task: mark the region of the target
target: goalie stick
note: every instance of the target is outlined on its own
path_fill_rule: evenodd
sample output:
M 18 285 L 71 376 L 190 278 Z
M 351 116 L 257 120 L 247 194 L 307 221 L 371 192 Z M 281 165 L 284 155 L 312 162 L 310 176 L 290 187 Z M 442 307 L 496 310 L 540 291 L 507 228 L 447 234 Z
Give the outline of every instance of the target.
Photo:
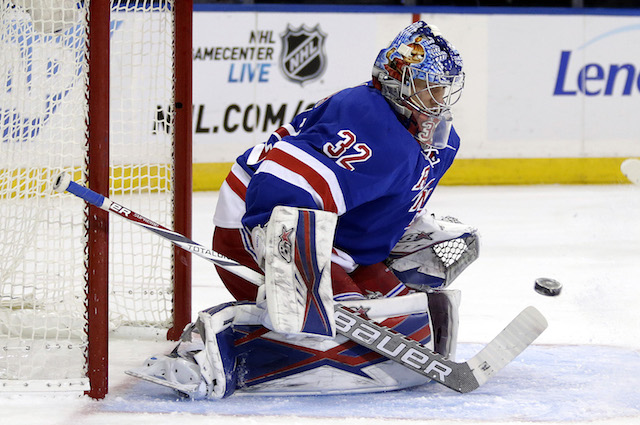
M 461 393 L 467 393 L 479 387 L 510 362 L 535 340 L 547 328 L 547 322 L 540 312 L 533 307 L 527 307 L 515 318 L 487 345 L 477 354 L 466 362 L 455 362 L 431 350 L 419 342 L 359 315 L 354 311 L 336 302 L 335 309 L 336 331 L 351 340 L 449 388 Z M 265 279 L 263 275 L 191 240 L 99 194 L 72 181 L 69 175 L 62 173 L 56 178 L 53 188 L 57 193 L 67 191 L 91 204 L 122 217 L 170 241 L 176 245 L 201 257 L 257 285 L 261 285 Z

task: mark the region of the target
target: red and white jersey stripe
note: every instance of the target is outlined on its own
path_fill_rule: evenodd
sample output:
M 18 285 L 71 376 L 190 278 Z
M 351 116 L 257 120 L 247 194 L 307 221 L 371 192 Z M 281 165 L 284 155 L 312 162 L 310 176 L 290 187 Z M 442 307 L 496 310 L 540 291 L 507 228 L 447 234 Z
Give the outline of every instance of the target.
M 320 161 L 303 150 L 289 143 L 283 142 L 277 142 L 265 160 L 260 166 L 256 174 L 261 173 L 269 173 L 291 184 L 304 190 L 310 194 L 320 209 L 343 215 L 346 209 L 344 196 L 334 172 Z
M 245 201 L 247 188 L 251 177 L 238 163 L 234 163 L 229 174 L 221 186 L 219 194 L 219 198 L 214 216 L 214 225 L 225 228 L 243 228 L 241 221 L 246 211 Z

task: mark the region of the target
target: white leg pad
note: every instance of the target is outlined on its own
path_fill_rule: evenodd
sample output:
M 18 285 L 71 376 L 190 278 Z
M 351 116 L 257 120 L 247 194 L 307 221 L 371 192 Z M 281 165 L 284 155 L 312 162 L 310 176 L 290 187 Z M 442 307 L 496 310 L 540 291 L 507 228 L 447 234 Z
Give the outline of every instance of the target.
M 211 398 L 217 399 L 229 396 L 235 391 L 237 379 L 236 362 L 236 354 L 232 324 L 234 323 L 237 306 L 232 303 L 225 303 L 199 313 L 196 323 L 188 329 L 188 334 L 183 334 L 183 339 L 170 355 L 153 356 L 146 360 L 142 367 L 126 371 L 130 375 L 160 385 L 171 388 L 194 399 Z M 192 332 L 196 327 L 201 340 L 192 340 Z
M 265 258 L 265 296 L 271 329 L 284 334 L 298 334 L 327 337 L 331 338 L 335 337 L 335 326 L 333 314 L 333 293 L 331 283 L 331 254 L 337 218 L 335 214 L 324 211 L 278 206 L 273 211 L 266 229 Z
M 202 327 L 201 334 L 206 348 L 193 357 L 200 367 L 200 371 L 209 391 L 209 398 L 223 398 L 235 392 L 235 356 L 231 328 L 235 315 L 235 307 L 231 306 L 222 309 L 212 314 L 207 311 L 198 312 L 198 320 Z

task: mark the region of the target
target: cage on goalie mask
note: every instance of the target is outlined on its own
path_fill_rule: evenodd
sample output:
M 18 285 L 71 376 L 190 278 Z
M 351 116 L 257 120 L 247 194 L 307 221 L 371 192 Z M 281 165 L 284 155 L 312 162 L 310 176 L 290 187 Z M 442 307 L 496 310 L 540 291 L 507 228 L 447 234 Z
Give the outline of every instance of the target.
M 388 47 L 380 51 L 373 66 L 373 78 L 374 84 L 401 115 L 408 119 L 407 128 L 423 147 L 440 149 L 446 146 L 451 126 L 452 117 L 450 109 L 460 98 L 464 84 L 464 74 L 462 70 L 462 60 L 456 49 L 444 38 L 435 26 L 419 21 L 406 28 L 394 39 Z

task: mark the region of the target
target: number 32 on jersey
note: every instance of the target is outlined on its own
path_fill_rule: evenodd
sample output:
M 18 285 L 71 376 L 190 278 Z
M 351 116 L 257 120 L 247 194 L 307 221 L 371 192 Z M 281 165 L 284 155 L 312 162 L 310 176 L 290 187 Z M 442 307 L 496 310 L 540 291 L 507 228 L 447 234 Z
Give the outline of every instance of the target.
M 347 170 L 352 171 L 355 169 L 353 165 L 355 163 L 367 161 L 372 155 L 372 149 L 364 143 L 356 143 L 356 137 L 354 133 L 347 129 L 346 130 L 342 130 L 337 133 L 342 139 L 334 143 L 328 142 L 323 145 L 323 152 L 328 156 L 335 159 L 337 164 Z M 355 153 L 346 153 L 350 150 Z

